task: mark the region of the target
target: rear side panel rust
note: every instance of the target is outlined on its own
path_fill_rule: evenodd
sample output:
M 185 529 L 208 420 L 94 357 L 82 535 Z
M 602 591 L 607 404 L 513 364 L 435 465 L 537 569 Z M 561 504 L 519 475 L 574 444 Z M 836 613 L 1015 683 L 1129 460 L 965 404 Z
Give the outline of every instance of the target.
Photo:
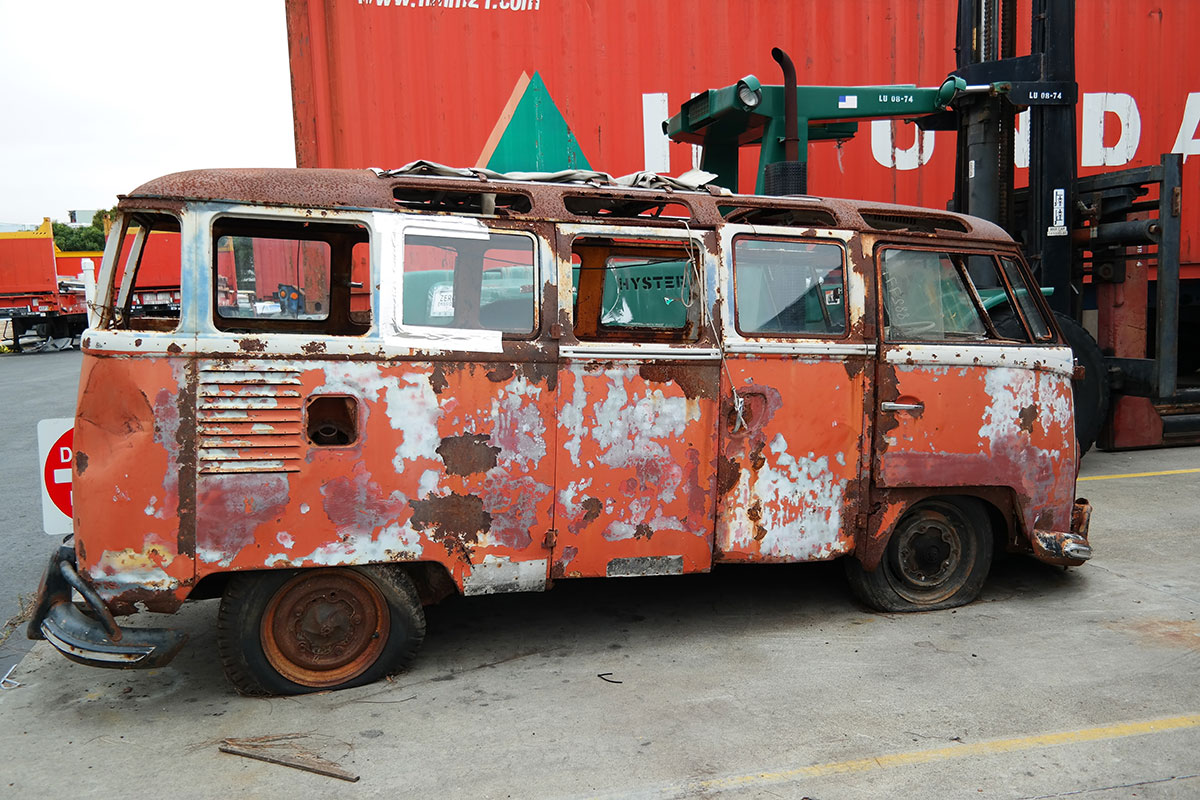
M 173 611 L 180 605 L 194 579 L 194 471 L 191 464 L 195 410 L 189 381 L 190 365 L 186 358 L 113 358 L 84 355 L 75 432 L 76 463 L 73 490 L 77 550 L 80 569 L 115 614 L 131 613 L 139 602 L 152 611 Z
M 544 588 L 548 564 L 541 532 L 550 530 L 554 455 L 549 443 L 554 423 L 553 374 L 511 363 L 439 362 L 368 363 L 273 360 L 261 363 L 249 360 L 201 361 L 200 374 L 211 374 L 220 366 L 243 376 L 243 383 L 201 384 L 201 420 L 220 410 L 222 424 L 203 424 L 198 484 L 198 577 L 217 571 L 411 561 L 441 562 L 466 593 Z M 298 398 L 341 397 L 354 406 L 357 429 L 351 444 L 317 446 L 308 439 L 309 420 Z M 289 369 L 289 389 L 264 404 L 258 376 L 266 366 Z M 258 430 L 223 447 L 202 447 L 224 436 L 232 424 Z
M 715 499 L 716 363 L 645 364 L 578 359 L 563 363 L 559 380 L 557 498 L 553 576 L 560 577 L 620 576 L 704 571 L 711 566 Z

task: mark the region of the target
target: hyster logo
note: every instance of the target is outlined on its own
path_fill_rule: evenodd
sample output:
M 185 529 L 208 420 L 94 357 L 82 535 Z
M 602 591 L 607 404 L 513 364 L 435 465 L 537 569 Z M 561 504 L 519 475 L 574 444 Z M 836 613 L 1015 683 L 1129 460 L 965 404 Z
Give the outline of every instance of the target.
M 682 276 L 642 276 L 629 278 L 618 278 L 618 289 L 622 291 L 655 290 L 659 291 L 683 288 Z

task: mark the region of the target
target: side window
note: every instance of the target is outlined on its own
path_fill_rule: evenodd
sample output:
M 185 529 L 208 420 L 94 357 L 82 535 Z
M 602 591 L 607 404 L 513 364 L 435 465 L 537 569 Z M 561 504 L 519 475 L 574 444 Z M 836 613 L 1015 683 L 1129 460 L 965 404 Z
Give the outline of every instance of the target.
M 691 341 L 697 337 L 700 299 L 696 278 L 695 249 L 682 242 L 593 239 L 579 239 L 573 245 L 573 293 L 576 336 L 582 340 L 651 341 Z
M 358 225 L 222 218 L 213 225 L 213 244 L 215 325 L 222 330 L 256 330 L 286 332 L 320 332 L 338 335 L 364 334 L 370 325 L 369 248 L 366 227 Z
M 124 217 L 122 229 L 111 234 L 120 238 L 115 265 L 112 301 L 102 315 L 100 327 L 131 330 L 172 331 L 178 327 L 180 314 L 181 242 L 179 221 L 171 216 L 147 213 L 138 213 Z
M 968 339 L 985 339 L 991 336 L 973 296 L 966 276 L 967 256 L 942 252 L 889 249 L 884 251 L 881 264 L 885 340 L 942 341 Z
M 739 237 L 734 242 L 735 324 L 739 332 L 745 335 L 792 336 L 840 336 L 846 334 L 847 324 L 844 284 L 844 251 L 838 244 Z
M 1040 290 L 1030 285 L 1014 259 L 1003 257 L 999 260 L 1016 297 L 1017 304 L 1029 326 L 1035 340 L 1043 341 L 1052 338 L 1051 330 L 1047 321 L 1042 312 L 1041 307 L 1033 295 Z
M 486 239 L 470 239 L 452 236 L 412 235 L 405 238 L 402 291 L 403 303 L 401 321 L 404 325 L 499 331 L 521 336 L 534 333 L 537 298 L 534 264 L 534 239 L 522 234 L 491 233 Z

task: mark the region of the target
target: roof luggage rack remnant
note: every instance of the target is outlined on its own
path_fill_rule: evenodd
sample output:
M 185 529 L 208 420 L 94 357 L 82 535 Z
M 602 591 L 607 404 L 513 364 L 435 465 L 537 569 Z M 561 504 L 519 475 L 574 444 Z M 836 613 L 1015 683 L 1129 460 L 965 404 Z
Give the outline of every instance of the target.
M 394 170 L 373 170 L 380 178 L 415 177 L 445 177 L 472 178 L 482 181 L 503 181 L 571 184 L 642 189 L 661 191 L 700 191 L 717 175 L 699 170 L 692 170 L 678 177 L 665 176 L 647 172 L 638 172 L 616 178 L 607 173 L 587 170 L 566 170 L 555 172 L 519 172 L 501 173 L 481 168 L 455 168 L 433 162 L 418 160 Z M 721 194 L 732 194 L 725 190 L 721 190 Z

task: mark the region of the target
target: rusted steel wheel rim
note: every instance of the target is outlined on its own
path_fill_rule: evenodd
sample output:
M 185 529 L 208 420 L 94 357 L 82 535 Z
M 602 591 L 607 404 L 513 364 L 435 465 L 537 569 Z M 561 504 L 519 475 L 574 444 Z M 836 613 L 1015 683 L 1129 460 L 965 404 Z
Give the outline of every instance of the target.
M 901 522 L 889 543 L 888 552 L 883 566 L 892 590 L 906 602 L 924 606 L 945 601 L 961 590 L 971 578 L 981 554 L 977 531 L 967 514 L 955 503 L 933 500 L 920 503 Z
M 925 514 L 915 520 L 902 531 L 898 543 L 898 565 L 901 576 L 909 583 L 924 588 L 936 586 L 944 581 L 957 570 L 962 558 L 962 543 L 959 535 L 943 516 L 936 514 Z
M 386 647 L 390 625 L 389 609 L 385 597 L 369 578 L 355 571 L 330 569 L 303 572 L 283 585 L 273 596 L 262 617 L 261 643 L 268 662 L 286 679 L 306 687 L 324 687 L 342 684 L 360 675 L 376 662 Z

